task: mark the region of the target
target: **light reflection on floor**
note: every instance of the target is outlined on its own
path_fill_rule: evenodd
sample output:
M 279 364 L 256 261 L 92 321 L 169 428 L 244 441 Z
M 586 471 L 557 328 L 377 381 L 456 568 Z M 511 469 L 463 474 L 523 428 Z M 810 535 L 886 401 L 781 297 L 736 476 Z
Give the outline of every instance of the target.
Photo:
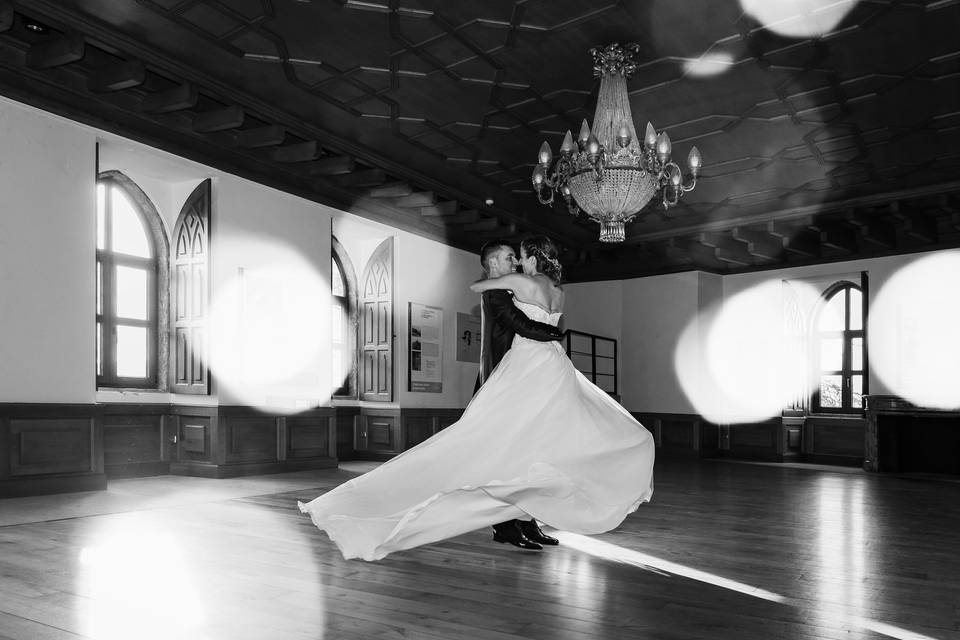
M 822 598 L 814 606 L 815 614 L 827 627 L 854 626 L 901 640 L 934 640 L 938 639 L 859 615 L 858 611 L 865 605 L 860 578 L 864 575 L 863 540 L 863 504 L 862 487 L 856 487 L 851 494 L 842 496 L 845 507 L 849 508 L 846 524 L 828 521 L 820 527 L 822 561 L 841 563 L 832 565 L 850 578 L 846 583 L 858 585 L 850 589 L 835 581 L 825 581 L 818 590 Z M 550 532 L 560 540 L 561 544 L 596 557 L 635 566 L 667 577 L 678 576 L 799 609 L 810 610 L 810 602 L 766 590 L 590 537 L 562 531 Z M 840 537 L 832 538 L 833 544 L 828 543 L 828 535 L 838 535 L 838 531 L 851 538 L 844 544 L 836 544 Z M 821 487 L 823 498 L 831 499 L 829 495 L 838 489 L 827 484 Z
M 190 570 L 176 536 L 165 530 L 162 524 L 141 518 L 125 518 L 119 521 L 112 520 L 96 538 L 95 544 L 81 548 L 79 556 L 80 570 L 79 591 L 86 599 L 80 608 L 81 626 L 84 634 L 102 640 L 128 640 L 132 634 L 144 639 L 180 637 L 205 639 L 204 627 L 206 622 L 201 595 L 192 583 Z

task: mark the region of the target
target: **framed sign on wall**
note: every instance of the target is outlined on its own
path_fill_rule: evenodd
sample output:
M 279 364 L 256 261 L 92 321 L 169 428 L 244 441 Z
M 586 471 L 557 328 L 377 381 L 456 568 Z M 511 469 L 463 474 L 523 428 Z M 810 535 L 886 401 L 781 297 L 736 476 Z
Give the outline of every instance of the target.
M 479 316 L 458 312 L 456 327 L 457 346 L 456 361 L 463 362 L 480 363 L 481 329 L 481 320 Z
M 441 308 L 410 302 L 409 311 L 408 392 L 429 392 L 438 393 L 442 392 L 443 322 L 443 312 Z

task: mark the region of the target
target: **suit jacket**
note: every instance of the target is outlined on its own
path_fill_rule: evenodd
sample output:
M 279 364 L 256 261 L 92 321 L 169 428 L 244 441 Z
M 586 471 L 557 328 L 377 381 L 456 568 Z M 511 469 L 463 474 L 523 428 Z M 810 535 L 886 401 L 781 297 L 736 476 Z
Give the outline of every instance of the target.
M 481 346 L 481 366 L 474 392 L 480 387 L 510 348 L 515 335 L 519 334 L 524 337 L 539 341 L 561 340 L 563 332 L 551 325 L 532 320 L 514 305 L 512 292 L 504 290 L 489 290 L 482 293 L 481 304 L 483 319 L 483 332 Z

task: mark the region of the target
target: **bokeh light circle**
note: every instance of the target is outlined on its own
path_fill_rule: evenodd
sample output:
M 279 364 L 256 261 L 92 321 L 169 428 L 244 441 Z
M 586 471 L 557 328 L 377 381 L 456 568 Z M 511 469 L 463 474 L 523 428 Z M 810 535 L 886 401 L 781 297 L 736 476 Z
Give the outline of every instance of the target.
M 712 422 L 723 424 L 761 421 L 781 414 L 784 407 L 800 393 L 808 393 L 812 387 L 805 361 L 802 333 L 790 331 L 784 317 L 784 283 L 779 280 L 771 280 L 752 287 L 697 315 L 683 331 L 675 355 L 675 365 L 682 389 L 697 412 Z
M 324 404 L 329 400 L 331 381 L 328 358 L 331 307 L 329 282 L 310 263 L 293 250 L 279 249 L 257 263 L 238 268 L 228 280 L 219 286 L 210 306 L 210 368 L 220 395 L 231 401 L 280 413 L 292 413 Z
M 795 38 L 818 37 L 833 32 L 859 0 L 740 0 L 743 11 L 762 24 L 764 28 L 781 35 Z
M 917 405 L 931 408 L 952 409 L 960 407 L 960 331 L 960 297 L 955 292 L 960 276 L 960 251 L 945 251 L 921 258 L 898 270 L 878 291 L 870 307 L 868 322 L 868 352 L 873 373 L 891 393 L 898 395 Z

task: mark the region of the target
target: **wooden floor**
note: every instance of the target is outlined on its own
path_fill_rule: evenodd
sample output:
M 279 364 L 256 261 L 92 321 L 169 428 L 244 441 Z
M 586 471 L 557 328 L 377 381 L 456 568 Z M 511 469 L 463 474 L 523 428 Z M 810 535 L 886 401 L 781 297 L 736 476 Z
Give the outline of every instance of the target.
M 390 639 L 551 640 L 678 639 L 797 640 L 886 638 L 946 640 L 960 638 L 960 482 L 872 475 L 857 471 L 663 459 L 657 462 L 654 498 L 614 532 L 590 538 L 560 533 L 562 546 L 532 553 L 493 543 L 486 530 L 396 555 L 379 562 L 344 561 L 326 537 L 296 507 L 296 499 L 307 500 L 363 469 L 361 464 L 342 469 L 229 481 L 163 477 L 113 482 L 106 492 L 0 500 L 0 638 L 35 640 L 76 638 L 230 640 L 259 639 Z

